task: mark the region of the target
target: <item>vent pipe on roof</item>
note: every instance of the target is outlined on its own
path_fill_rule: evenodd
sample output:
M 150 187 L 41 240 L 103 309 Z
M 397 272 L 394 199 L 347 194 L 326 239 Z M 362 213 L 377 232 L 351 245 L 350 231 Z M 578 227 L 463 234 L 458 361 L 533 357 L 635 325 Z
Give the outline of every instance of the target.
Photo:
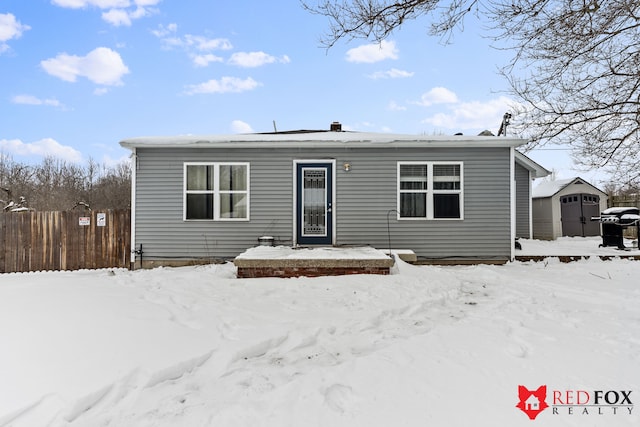
M 341 123 L 335 121 L 331 123 L 330 127 L 330 131 L 335 132 L 340 132 L 342 131 L 342 127 Z

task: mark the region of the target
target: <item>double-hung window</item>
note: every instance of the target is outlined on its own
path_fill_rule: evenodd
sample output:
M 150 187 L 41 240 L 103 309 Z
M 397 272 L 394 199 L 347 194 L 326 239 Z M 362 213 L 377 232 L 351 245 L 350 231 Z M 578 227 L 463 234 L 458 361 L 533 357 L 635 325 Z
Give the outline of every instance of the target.
M 463 162 L 398 162 L 398 218 L 403 219 L 463 219 L 463 214 Z
M 249 163 L 184 163 L 184 219 L 189 220 L 249 220 Z

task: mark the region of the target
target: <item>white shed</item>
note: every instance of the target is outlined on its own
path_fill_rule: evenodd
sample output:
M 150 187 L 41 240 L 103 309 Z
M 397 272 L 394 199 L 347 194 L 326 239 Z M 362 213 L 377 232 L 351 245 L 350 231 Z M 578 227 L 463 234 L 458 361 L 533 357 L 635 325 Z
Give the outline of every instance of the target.
M 542 182 L 532 190 L 532 198 L 533 237 L 536 239 L 553 240 L 561 236 L 596 236 L 600 234 L 600 224 L 596 221 L 591 221 L 591 217 L 596 217 L 607 208 L 607 194 L 580 177 Z

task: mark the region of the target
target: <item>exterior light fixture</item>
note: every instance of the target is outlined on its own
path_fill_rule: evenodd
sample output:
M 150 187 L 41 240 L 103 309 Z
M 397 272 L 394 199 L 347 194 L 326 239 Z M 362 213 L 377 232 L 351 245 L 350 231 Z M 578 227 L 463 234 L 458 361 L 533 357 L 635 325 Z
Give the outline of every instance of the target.
M 351 164 L 347 162 L 346 161 L 343 165 L 343 168 L 345 172 L 349 172 L 351 169 Z

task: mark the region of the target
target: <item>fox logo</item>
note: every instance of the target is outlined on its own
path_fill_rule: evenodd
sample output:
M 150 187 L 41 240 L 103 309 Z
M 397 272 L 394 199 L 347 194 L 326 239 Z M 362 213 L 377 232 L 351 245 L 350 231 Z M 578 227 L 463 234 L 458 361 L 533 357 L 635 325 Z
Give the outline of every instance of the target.
M 520 409 L 532 420 L 536 418 L 538 414 L 548 407 L 546 400 L 547 389 L 545 385 L 540 386 L 537 390 L 533 391 L 529 390 L 525 386 L 519 385 L 518 387 L 519 403 L 515 406 Z

